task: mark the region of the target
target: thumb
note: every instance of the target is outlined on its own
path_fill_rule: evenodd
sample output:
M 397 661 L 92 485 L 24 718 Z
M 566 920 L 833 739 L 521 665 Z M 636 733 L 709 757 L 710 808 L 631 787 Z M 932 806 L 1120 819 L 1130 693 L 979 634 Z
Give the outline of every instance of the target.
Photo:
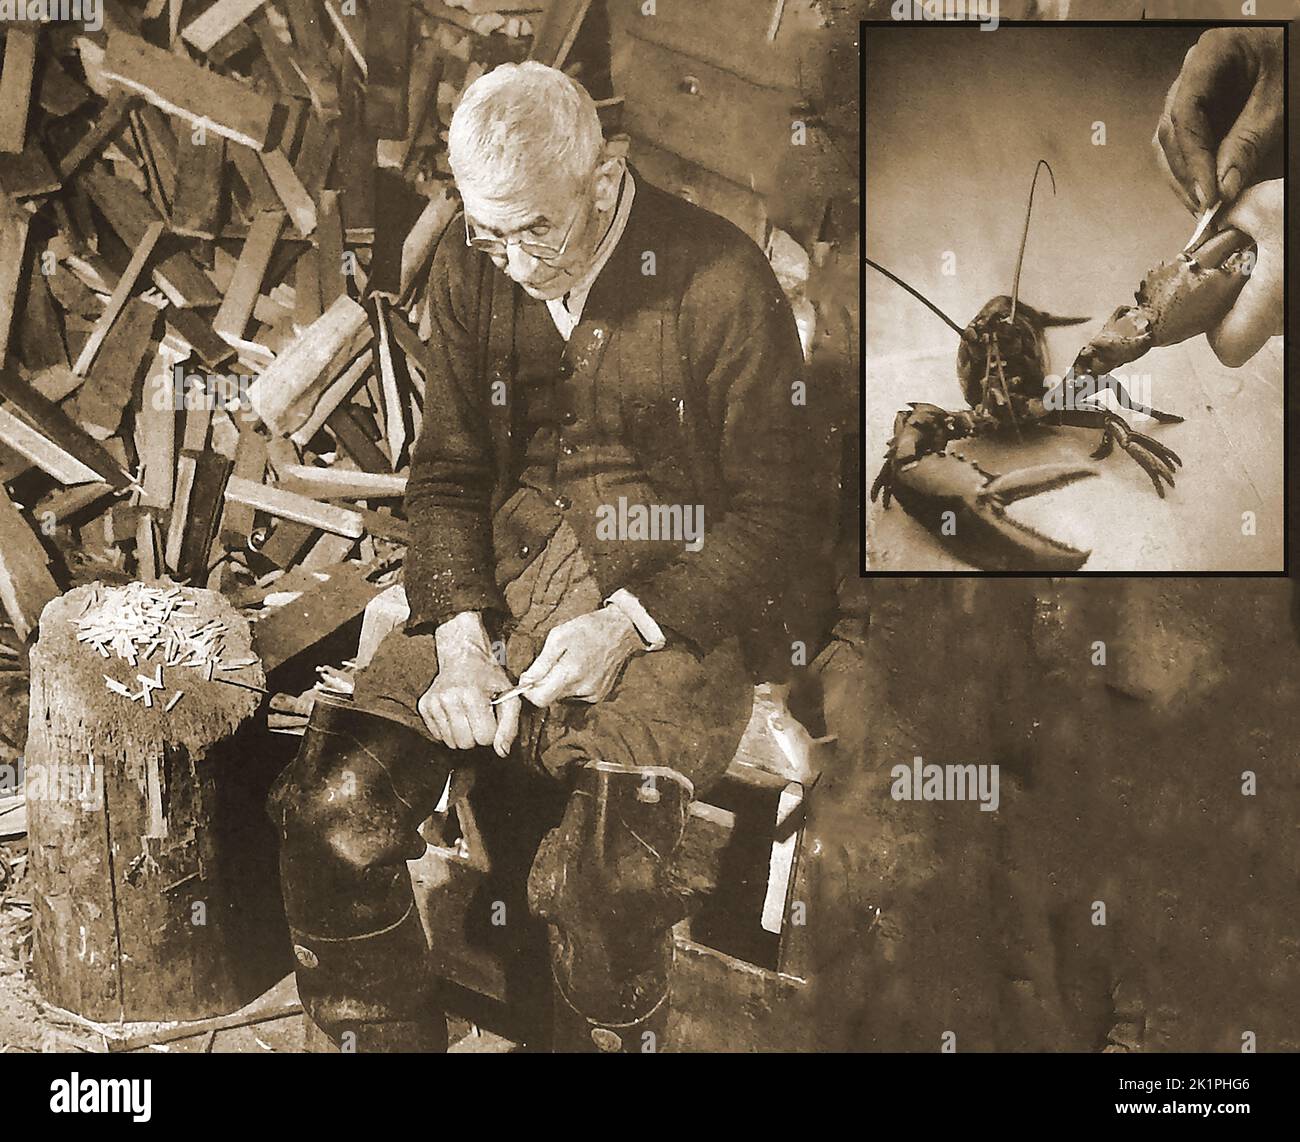
M 503 758 L 507 756 L 514 742 L 519 727 L 522 703 L 519 696 L 505 701 L 497 710 L 497 729 L 493 743 L 494 751 Z
M 1253 270 L 1231 309 L 1218 325 L 1207 337 L 1211 347 L 1221 362 L 1229 367 L 1239 367 L 1251 358 L 1270 337 L 1283 331 L 1281 296 L 1282 292 L 1282 262 L 1271 249 L 1261 244 Z
M 561 640 L 556 637 L 553 630 L 547 637 L 540 653 L 534 660 L 519 676 L 518 685 L 526 688 L 534 685 L 545 677 L 563 654 L 565 650 Z
M 1235 228 L 1249 235 L 1258 243 L 1271 237 L 1278 224 L 1281 203 L 1280 180 L 1254 184 L 1246 190 L 1223 216 L 1218 225 L 1219 229 Z
M 1233 202 L 1255 176 L 1262 157 L 1276 141 L 1281 119 L 1273 105 L 1276 95 L 1262 75 L 1257 81 L 1242 111 L 1220 144 L 1217 160 L 1217 175 L 1222 201 Z

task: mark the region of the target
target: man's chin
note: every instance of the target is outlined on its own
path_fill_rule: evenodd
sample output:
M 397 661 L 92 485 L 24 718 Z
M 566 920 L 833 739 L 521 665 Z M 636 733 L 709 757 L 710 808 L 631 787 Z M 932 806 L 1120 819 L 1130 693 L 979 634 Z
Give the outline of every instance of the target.
M 558 277 L 542 283 L 536 283 L 516 282 L 532 298 L 545 301 L 554 300 L 562 296 L 566 290 L 563 280 Z
M 522 286 L 525 292 L 534 299 L 546 301 L 555 300 L 562 296 L 565 291 L 554 286 L 546 287 L 540 287 Z

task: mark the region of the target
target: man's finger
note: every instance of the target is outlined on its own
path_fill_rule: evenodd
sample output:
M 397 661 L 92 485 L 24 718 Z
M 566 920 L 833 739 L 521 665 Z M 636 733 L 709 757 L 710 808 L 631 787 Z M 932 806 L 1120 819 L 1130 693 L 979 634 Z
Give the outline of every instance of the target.
M 1234 228 L 1241 230 L 1256 240 L 1257 245 L 1262 242 L 1266 244 L 1272 240 L 1281 215 L 1282 197 L 1282 184 L 1280 179 L 1258 184 L 1249 188 L 1222 217 L 1219 225 L 1221 229 Z
M 475 744 L 481 746 L 492 745 L 498 727 L 487 694 L 466 694 L 465 701 L 465 709 Z
M 458 692 L 448 692 L 444 697 L 444 704 L 447 714 L 452 740 L 451 744 L 458 749 L 471 749 L 475 744 L 475 738 L 470 719 L 463 696 Z
M 540 653 L 534 660 L 519 676 L 518 685 L 522 687 L 530 687 L 541 681 L 564 655 L 567 649 L 562 639 L 553 630 L 547 637 Z
M 522 700 L 516 697 L 500 704 L 496 709 L 496 731 L 492 744 L 496 753 L 503 758 L 507 756 L 514 743 L 520 723 Z
M 1215 156 L 1219 141 L 1208 114 L 1210 102 L 1219 85 L 1219 71 L 1222 66 L 1221 56 L 1193 46 L 1187 55 L 1177 83 L 1171 89 L 1162 123 L 1167 121 L 1169 126 L 1162 141 L 1171 172 L 1195 203 L 1195 210 L 1203 210 L 1217 194 Z
M 1152 140 L 1153 151 L 1157 165 L 1178 198 L 1188 211 L 1194 215 L 1199 213 L 1194 202 L 1187 191 L 1173 173 L 1170 167 L 1158 129 Z
M 1248 234 L 1256 242 L 1256 259 L 1246 283 L 1228 314 L 1206 337 L 1221 362 L 1230 367 L 1238 367 L 1253 356 L 1269 337 L 1283 332 L 1283 259 L 1279 254 L 1282 244 L 1280 231 L 1283 199 L 1281 179 L 1256 184 L 1248 188 L 1223 216 L 1221 224 L 1224 228 L 1236 228 Z
M 546 707 L 561 698 L 569 696 L 574 692 L 578 679 L 572 658 L 562 654 L 556 664 L 526 690 L 524 695 L 535 706 Z
M 1185 171 L 1180 150 L 1174 136 L 1174 130 L 1171 114 L 1171 109 L 1178 92 L 1180 79 L 1176 78 L 1167 91 L 1152 142 L 1159 166 L 1177 195 L 1194 214 L 1198 211 L 1192 197 L 1190 180 L 1184 183 Z
M 426 694 L 417 704 L 417 708 L 423 719 L 428 730 L 440 742 L 449 746 L 453 745 L 449 721 L 446 715 L 440 698 Z
M 1223 201 L 1233 202 L 1244 187 L 1250 184 L 1258 172 L 1262 157 L 1275 145 L 1280 135 L 1281 121 L 1278 105 L 1281 98 L 1280 88 L 1276 90 L 1261 76 L 1257 81 L 1242 111 L 1219 146 L 1217 161 L 1217 181 Z

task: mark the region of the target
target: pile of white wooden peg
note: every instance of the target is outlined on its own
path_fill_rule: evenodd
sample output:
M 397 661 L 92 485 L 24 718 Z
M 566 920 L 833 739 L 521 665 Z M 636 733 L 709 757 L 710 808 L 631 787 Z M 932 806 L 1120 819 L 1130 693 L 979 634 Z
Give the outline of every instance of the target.
M 155 587 L 140 581 L 117 587 L 96 586 L 81 615 L 75 619 L 78 640 L 88 644 L 104 658 L 119 657 L 136 668 L 159 652 L 162 657 L 151 674 L 137 672 L 138 692 L 105 674 L 106 688 L 132 701 L 141 701 L 147 708 L 154 705 L 154 692 L 165 690 L 163 667 L 186 667 L 201 670 L 206 680 L 213 680 L 215 671 L 236 671 L 257 663 L 257 658 L 222 659 L 226 626 L 219 618 L 198 622 L 192 600 L 183 586 Z M 176 689 L 163 708 L 170 711 L 185 693 Z

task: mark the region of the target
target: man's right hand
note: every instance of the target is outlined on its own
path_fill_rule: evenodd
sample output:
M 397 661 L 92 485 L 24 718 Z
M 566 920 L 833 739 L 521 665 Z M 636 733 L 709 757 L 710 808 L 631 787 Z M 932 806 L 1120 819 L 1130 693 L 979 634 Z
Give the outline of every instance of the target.
M 521 702 L 517 696 L 494 708 L 490 703 L 493 696 L 512 688 L 513 683 L 504 669 L 493 657 L 488 636 L 479 612 L 464 612 L 440 625 L 435 633 L 439 670 L 434 681 L 418 702 L 418 709 L 430 733 L 439 741 L 452 748 L 465 749 L 491 745 L 499 756 L 506 757 L 518 732 Z
M 1169 90 L 1153 142 L 1158 163 L 1188 210 L 1198 214 L 1216 199 L 1231 204 L 1244 188 L 1270 175 L 1261 166 L 1281 142 L 1283 109 L 1283 37 L 1279 29 L 1238 27 L 1213 28 L 1202 35 L 1186 56 L 1179 76 Z

